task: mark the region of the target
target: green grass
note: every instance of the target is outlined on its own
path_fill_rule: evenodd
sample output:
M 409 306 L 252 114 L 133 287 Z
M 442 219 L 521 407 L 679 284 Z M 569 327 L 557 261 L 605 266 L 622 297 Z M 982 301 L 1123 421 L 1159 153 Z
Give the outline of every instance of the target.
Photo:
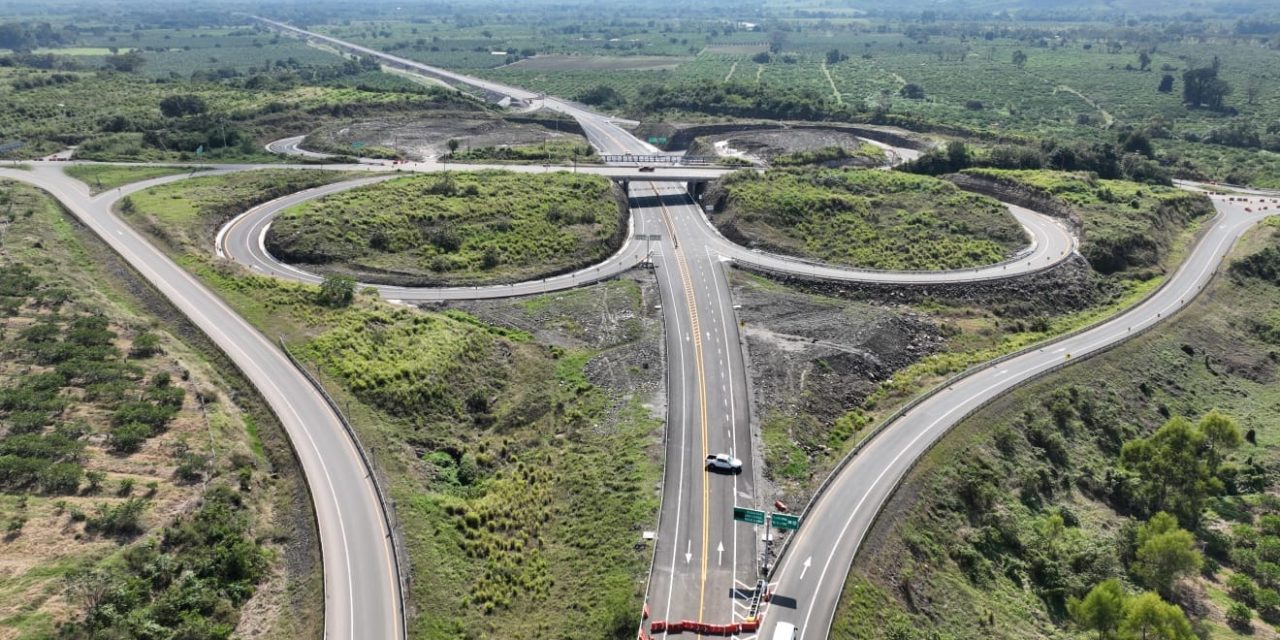
M 726 213 L 716 215 L 716 225 L 748 242 L 794 255 L 842 265 L 878 269 L 929 270 L 963 268 L 995 263 L 1007 258 L 1027 244 L 1025 233 L 1003 206 L 989 198 L 967 193 L 944 181 L 898 173 L 865 170 L 791 169 L 769 171 L 761 175 L 740 172 L 721 181 L 726 200 Z
M 315 288 L 248 274 L 233 265 L 215 264 L 191 243 L 167 245 L 181 264 L 219 293 L 244 317 L 270 335 L 281 335 L 335 395 L 385 474 L 414 571 L 410 600 L 419 614 L 410 624 L 412 638 L 456 638 L 468 629 L 483 636 L 593 638 L 612 636 L 634 623 L 648 561 L 648 551 L 635 548 L 639 530 L 654 521 L 657 504 L 653 487 L 661 473 L 652 448 L 661 425 L 635 396 L 610 392 L 591 383 L 583 371 L 592 358 L 640 337 L 627 330 L 589 348 L 559 348 L 539 343 L 523 331 L 494 327 L 461 310 L 432 313 L 387 304 L 359 295 L 353 307 L 338 309 L 318 305 Z M 152 211 L 157 229 L 136 213 L 128 220 L 153 232 L 170 233 L 200 218 L 199 211 L 243 192 L 244 177 L 209 177 L 168 185 L 137 203 L 138 211 Z M 531 302 L 548 326 L 567 326 L 575 309 L 584 317 L 601 317 L 593 304 L 607 291 L 610 313 L 641 313 L 641 300 L 633 285 L 610 283 Z
M 407 177 L 339 193 L 292 207 L 281 214 L 266 237 L 268 250 L 285 260 L 307 264 L 321 271 L 349 273 L 364 281 L 431 284 L 469 284 L 522 281 L 596 263 L 618 246 L 625 225 L 610 183 L 601 177 L 567 173 L 526 174 L 491 171 Z
M 1247 442 L 1229 458 L 1244 475 L 1261 471 L 1270 482 L 1269 468 L 1277 458 L 1277 408 L 1280 404 L 1269 346 L 1250 321 L 1280 309 L 1280 288 L 1253 277 L 1218 277 L 1190 308 L 1158 329 L 1086 362 L 1049 376 L 1011 394 L 962 422 L 922 459 L 888 507 L 897 516 L 880 521 L 855 562 L 837 614 L 834 638 L 893 637 L 884 630 L 898 624 L 913 629 L 913 638 L 935 633 L 956 638 L 1075 637 L 1076 631 L 1040 596 L 1050 583 L 1029 569 L 1045 548 L 1035 529 L 1049 513 L 1073 514 L 1065 532 L 1081 541 L 1070 546 L 1058 577 L 1066 595 L 1079 596 L 1099 579 L 1116 576 L 1128 582 L 1116 550 L 1131 519 L 1109 506 L 1120 495 L 1105 479 L 1113 475 L 1119 443 L 1150 433 L 1172 414 L 1198 418 L 1214 406 L 1240 420 L 1241 431 L 1254 430 L 1256 443 Z M 1275 500 L 1242 488 L 1243 497 L 1212 501 L 1206 518 L 1211 528 L 1229 530 L 1233 520 L 1275 512 Z M 1264 227 L 1233 252 L 1234 259 L 1277 241 L 1272 228 Z M 1198 578 L 1209 603 L 1219 608 L 1226 604 L 1221 588 Z M 1232 637 L 1220 622 L 1206 621 L 1214 637 Z M 1231 558 L 1214 556 L 1223 566 L 1231 566 Z
M 1182 230 L 1189 224 L 1213 216 L 1213 206 L 1205 196 L 1174 188 L 1116 180 L 1102 180 L 1091 174 L 1050 171 L 1014 171 L 983 169 L 971 169 L 964 172 L 1030 188 L 1034 192 L 1064 202 L 1077 212 L 1083 224 L 1081 252 L 1095 269 L 1105 274 L 1121 271 L 1156 270 L 1170 269 L 1176 263 L 1169 261 L 1169 252 Z
M 89 185 L 93 194 L 132 183 L 167 176 L 194 172 L 202 169 L 193 167 L 178 167 L 146 166 L 136 167 L 113 165 L 89 164 L 79 164 L 66 167 L 64 173 Z
M 507 146 L 470 148 L 464 151 L 459 151 L 449 154 L 448 159 L 452 161 L 465 162 L 489 162 L 493 161 L 507 163 L 564 162 L 596 162 L 594 149 L 585 139 L 575 136 L 571 138 L 561 138 L 549 139 L 541 143 Z
M 242 172 L 229 175 L 201 176 L 149 188 L 128 196 L 127 204 L 123 201 L 116 206 L 130 222 L 148 232 L 172 253 L 179 254 L 187 250 L 208 255 L 213 255 L 213 242 L 218 228 L 230 219 L 256 205 L 290 193 L 351 178 L 357 174 L 317 169 L 268 169 Z

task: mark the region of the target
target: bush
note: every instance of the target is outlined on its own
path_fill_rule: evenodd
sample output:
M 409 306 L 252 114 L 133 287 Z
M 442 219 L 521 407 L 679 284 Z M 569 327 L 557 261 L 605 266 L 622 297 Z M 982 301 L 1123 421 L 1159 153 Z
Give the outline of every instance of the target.
M 1245 604 L 1238 602 L 1232 602 L 1226 612 L 1225 616 L 1228 623 L 1233 629 L 1244 631 L 1250 630 L 1252 626 L 1252 611 Z
M 354 300 L 356 282 L 352 277 L 338 275 L 326 277 L 319 289 L 319 300 L 322 305 L 333 307 L 346 307 Z
M 140 498 L 130 498 L 114 505 L 101 504 L 97 506 L 95 515 L 87 520 L 87 530 L 113 536 L 130 536 L 141 533 L 141 517 L 147 505 L 147 501 Z
M 136 337 L 130 349 L 130 357 L 137 358 L 147 358 L 162 353 L 159 337 L 155 334 L 148 332 L 144 332 Z
M 111 427 L 108 439 L 111 450 L 118 453 L 133 453 L 139 450 L 143 444 L 152 434 L 152 429 L 148 425 L 138 422 L 132 422 Z

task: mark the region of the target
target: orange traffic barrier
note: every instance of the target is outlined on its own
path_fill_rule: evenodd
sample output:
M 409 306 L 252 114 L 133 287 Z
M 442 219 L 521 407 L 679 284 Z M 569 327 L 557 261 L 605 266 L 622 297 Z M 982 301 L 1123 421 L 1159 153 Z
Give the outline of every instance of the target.
M 667 631 L 667 623 L 662 620 L 655 620 L 650 622 L 650 633 L 662 633 Z
M 643 606 L 642 615 L 642 619 L 648 619 L 650 615 L 649 605 L 646 602 Z

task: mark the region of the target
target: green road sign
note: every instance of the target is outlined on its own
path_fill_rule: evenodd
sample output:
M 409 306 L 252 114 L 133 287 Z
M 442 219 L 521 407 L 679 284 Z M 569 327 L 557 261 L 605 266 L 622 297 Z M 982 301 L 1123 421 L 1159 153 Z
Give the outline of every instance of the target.
M 201 157 L 204 153 L 204 145 L 199 145 L 199 146 L 196 151 L 196 155 Z
M 359 141 L 351 143 L 351 148 L 356 150 L 360 149 L 364 147 L 366 143 L 362 141 Z
M 739 507 L 734 507 L 733 512 L 734 520 L 739 521 L 743 521 L 752 524 L 761 525 L 765 523 L 765 514 L 763 511 Z
M 777 513 L 770 513 L 770 519 L 771 525 L 776 528 L 782 530 L 793 530 L 798 529 L 800 522 L 799 516 Z
M 647 138 L 650 144 L 665 144 L 669 141 L 667 137 L 660 137 L 655 136 Z

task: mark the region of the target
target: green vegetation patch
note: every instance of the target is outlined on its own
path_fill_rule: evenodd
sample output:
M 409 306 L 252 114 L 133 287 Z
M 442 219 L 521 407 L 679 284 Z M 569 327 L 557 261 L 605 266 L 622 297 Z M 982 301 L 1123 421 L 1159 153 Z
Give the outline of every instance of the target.
M 195 172 L 203 169 L 195 167 L 165 166 L 136 166 L 93 164 L 77 164 L 65 168 L 64 173 L 89 185 L 92 192 L 96 193 L 136 182 L 168 176 Z
M 1083 225 L 1082 253 L 1097 271 L 1106 274 L 1132 269 L 1172 267 L 1165 261 L 1174 242 L 1190 223 L 1213 216 L 1213 206 L 1207 197 L 1180 189 L 1118 180 L 1103 180 L 1090 173 L 1026 170 L 969 169 L 965 173 L 989 178 L 1029 188 L 1034 192 L 1065 202 L 1078 213 Z
M 1280 598 L 1274 563 L 1280 558 L 1280 503 L 1272 494 L 1280 438 L 1274 350 L 1251 320 L 1275 315 L 1280 307 L 1280 288 L 1247 267 L 1278 245 L 1273 229 L 1267 228 L 1247 239 L 1232 267 L 1234 277 L 1216 280 L 1193 306 L 1156 331 L 1015 392 L 963 422 L 922 459 L 887 508 L 898 517 L 882 520 L 855 562 L 837 617 L 833 637 L 885 637 L 884 629 L 900 630 L 894 637 L 1016 638 L 1055 637 L 1082 632 L 1114 638 L 1140 632 L 1140 619 L 1162 620 L 1168 638 L 1235 637 L 1262 621 L 1280 623 Z
M 126 196 L 116 207 L 132 223 L 150 233 L 170 249 L 178 251 L 192 249 L 207 254 L 213 254 L 213 242 L 218 228 L 235 216 L 258 204 L 302 190 L 351 178 L 353 173 L 318 169 L 267 169 L 223 175 L 202 176 L 157 186 Z
M 837 264 L 876 269 L 932 270 L 963 268 L 1001 262 L 1026 245 L 1027 237 L 1021 227 L 1001 204 L 989 198 L 964 192 L 944 180 L 884 171 L 819 169 L 784 169 L 762 173 L 738 172 L 721 181 L 727 212 L 717 215 L 715 222 L 730 237 L 781 252 Z
M 466 284 L 519 281 L 582 267 L 601 260 L 619 246 L 626 226 L 608 179 L 573 173 L 527 174 L 487 171 L 408 177 L 338 193 L 295 206 L 280 214 L 266 238 L 268 250 L 285 261 L 312 264 L 322 271 L 352 274 L 365 281 L 429 284 Z
M 576 136 L 572 138 L 559 138 L 549 139 L 539 143 L 509 146 L 492 146 L 469 148 L 464 151 L 454 151 L 449 154 L 449 160 L 464 162 L 485 162 L 492 161 L 518 163 L 543 162 L 577 162 L 596 161 L 594 148 L 584 139 Z
M 138 284 L 115 274 L 114 253 L 72 224 L 55 202 L 32 187 L 0 182 L 0 406 L 0 511 L 5 529 L 0 559 L 8 568 L 0 583 L 0 633 L 20 638 L 150 637 L 161 627 L 184 637 L 229 638 L 251 598 L 263 599 L 250 622 L 272 638 L 316 623 L 301 617 L 283 626 L 274 616 L 285 588 L 305 589 L 307 545 L 277 544 L 296 533 L 294 516 L 310 529 L 307 510 L 277 520 L 277 513 L 295 513 L 288 496 L 296 479 L 274 480 L 264 471 L 280 460 L 278 434 L 273 429 L 266 444 L 247 435 L 252 399 L 231 400 L 227 380 L 204 354 L 177 337 L 185 328 L 148 313 L 158 301 L 130 293 Z M 299 561 L 288 568 L 278 561 L 285 546 Z M 301 592 L 293 602 L 308 602 Z

